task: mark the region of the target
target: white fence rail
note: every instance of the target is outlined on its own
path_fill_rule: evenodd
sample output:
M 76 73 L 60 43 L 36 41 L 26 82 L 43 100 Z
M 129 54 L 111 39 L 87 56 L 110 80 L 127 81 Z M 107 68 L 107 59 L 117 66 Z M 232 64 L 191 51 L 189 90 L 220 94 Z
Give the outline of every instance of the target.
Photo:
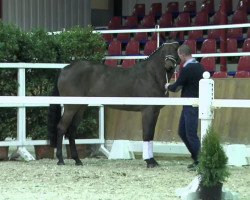
M 198 98 L 192 98 L 188 99 L 182 98 L 110 98 L 103 98 L 67 97 L 26 97 L 25 82 L 25 71 L 30 68 L 37 69 L 45 68 L 50 69 L 58 69 L 63 68 L 66 64 L 31 63 L 0 63 L 0 68 L 8 69 L 13 68 L 18 69 L 18 97 L 9 97 L 4 96 L 0 97 L 0 107 L 18 107 L 18 122 L 17 139 L 14 141 L 1 141 L 0 146 L 14 146 L 37 145 L 47 144 L 47 141 L 43 140 L 38 140 L 32 141 L 26 139 L 26 107 L 46 106 L 57 103 L 62 104 L 87 104 L 93 106 L 100 106 L 99 119 L 100 122 L 99 127 L 99 138 L 97 139 L 77 140 L 76 143 L 97 143 L 104 144 L 104 113 L 103 106 L 99 105 L 176 105 L 194 105 L 199 106 L 201 123 L 201 131 L 203 136 L 206 132 L 206 128 L 210 124 L 213 117 L 211 109 L 218 107 L 241 107 L 250 108 L 250 100 L 237 100 L 229 99 L 225 100 L 221 99 L 217 100 L 213 99 L 213 84 L 210 79 L 207 79 L 207 83 L 201 87 L 208 87 L 208 89 L 203 88 L 206 92 Z M 127 32 L 131 33 L 136 32 L 158 32 L 156 33 L 164 32 L 177 31 L 200 30 L 221 29 L 250 27 L 250 23 L 245 24 L 235 24 L 225 25 L 188 27 L 164 28 L 157 27 L 153 29 L 143 29 L 121 30 L 101 30 L 95 32 L 106 33 L 123 33 Z M 237 53 L 224 53 L 202 54 L 194 54 L 193 57 L 208 57 L 241 56 L 245 55 L 249 56 L 250 52 L 241 52 Z M 107 56 L 106 59 L 131 59 L 131 56 Z M 133 59 L 144 59 L 148 56 L 134 56 Z M 159 35 L 158 37 L 158 45 L 159 43 Z M 64 141 L 64 143 L 68 143 L 68 141 Z M 40 102 L 38 103 L 32 103 L 34 102 Z

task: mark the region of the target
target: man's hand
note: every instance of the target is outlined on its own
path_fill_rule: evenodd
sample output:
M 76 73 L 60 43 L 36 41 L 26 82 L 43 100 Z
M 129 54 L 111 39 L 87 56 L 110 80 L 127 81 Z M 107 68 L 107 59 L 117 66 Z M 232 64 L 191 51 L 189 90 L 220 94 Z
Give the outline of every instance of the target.
M 165 89 L 168 90 L 168 85 L 169 87 L 170 83 L 166 83 L 165 85 Z

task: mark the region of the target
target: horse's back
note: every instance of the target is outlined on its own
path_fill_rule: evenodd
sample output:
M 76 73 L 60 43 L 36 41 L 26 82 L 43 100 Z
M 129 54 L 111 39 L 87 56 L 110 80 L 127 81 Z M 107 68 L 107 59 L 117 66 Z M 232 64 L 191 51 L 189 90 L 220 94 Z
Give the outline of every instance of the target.
M 88 61 L 78 61 L 80 62 L 75 62 L 65 67 L 61 72 L 58 81 L 58 85 L 59 91 L 61 96 L 133 96 L 131 92 L 131 88 L 134 84 L 135 80 L 135 73 L 130 72 L 134 70 L 128 70 L 120 68 L 119 67 L 115 68 L 109 67 L 105 65 Z

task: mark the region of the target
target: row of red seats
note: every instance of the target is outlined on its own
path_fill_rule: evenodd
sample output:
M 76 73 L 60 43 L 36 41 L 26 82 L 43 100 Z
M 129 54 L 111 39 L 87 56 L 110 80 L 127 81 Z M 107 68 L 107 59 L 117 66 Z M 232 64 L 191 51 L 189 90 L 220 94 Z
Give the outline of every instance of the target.
M 133 39 L 127 43 L 125 50 L 125 55 L 139 55 L 140 53 L 140 43 L 137 41 Z M 114 40 L 109 44 L 108 49 L 108 55 L 116 56 L 121 55 L 122 55 L 122 46 L 121 42 L 117 40 Z M 155 40 L 151 40 L 147 41 L 144 47 L 143 52 L 144 55 L 149 55 L 154 52 L 157 48 L 157 41 Z
M 247 15 L 244 11 L 236 11 L 232 18 L 232 24 L 246 23 L 248 22 Z M 175 25 L 175 26 L 180 27 L 186 27 L 191 26 L 189 15 L 188 13 L 181 13 Z M 237 38 L 238 40 L 242 40 L 243 38 L 243 28 L 229 28 L 231 29 L 227 29 L 227 37 L 232 38 Z M 203 26 L 208 25 L 207 14 L 203 12 L 204 13 L 198 13 L 195 21 L 195 25 L 199 26 Z M 204 38 L 204 31 L 202 30 L 195 30 L 191 31 L 188 31 L 188 38 L 191 39 L 200 39 Z M 170 13 L 166 13 L 161 18 L 159 23 L 160 27 L 168 27 L 172 26 L 172 22 L 169 18 Z M 146 16 L 143 20 L 143 27 L 147 28 L 151 28 L 155 26 L 155 24 L 154 19 L 150 16 Z M 215 29 L 213 29 L 208 31 L 207 36 L 208 38 L 212 38 L 219 39 L 223 30 Z M 170 35 L 172 38 L 180 40 L 184 40 L 184 31 L 173 31 Z M 120 38 L 128 41 L 130 37 L 130 33 L 121 33 L 119 34 L 118 35 L 118 39 Z M 212 23 L 215 24 L 220 24 L 220 14 L 216 15 Z M 113 39 L 113 35 L 111 34 L 105 34 L 105 40 L 109 42 Z M 134 28 L 135 26 L 136 25 L 131 22 L 130 24 L 126 24 L 127 27 Z M 140 33 L 141 37 L 143 37 L 147 38 L 147 33 Z M 250 29 L 248 29 L 247 34 L 248 37 L 250 34 Z M 134 16 L 126 18 L 129 19 Z
M 217 43 L 215 39 L 205 39 L 202 44 L 201 47 L 200 52 L 203 53 L 216 53 L 217 51 Z M 226 45 L 227 45 L 226 52 L 239 52 L 238 48 L 241 48 L 239 47 L 238 46 L 237 39 L 233 38 L 227 38 Z M 197 49 L 197 44 L 196 40 L 188 39 L 183 42 L 188 45 L 189 45 L 192 50 L 192 51 L 194 54 L 198 52 Z M 250 38 L 246 38 L 243 43 L 242 48 L 241 47 L 242 52 L 250 52 Z
M 200 50 L 200 53 L 216 53 L 217 51 L 217 43 L 215 39 L 205 39 L 202 43 Z M 140 54 L 140 42 L 135 39 L 130 39 L 125 48 L 125 55 L 136 55 Z M 108 49 L 108 55 L 122 55 L 122 43 L 118 40 L 114 40 L 109 44 Z M 157 41 L 155 40 L 150 40 L 145 43 L 145 45 L 143 51 L 144 55 L 149 55 L 154 51 L 157 49 Z M 226 52 L 238 52 L 237 40 L 236 39 L 228 38 L 227 41 L 227 48 Z M 184 43 L 190 46 L 191 49 L 193 54 L 198 53 L 196 40 L 185 40 Z M 250 52 L 250 38 L 246 38 L 243 43 L 242 50 L 244 52 Z
M 214 0 L 203 0 L 201 6 L 200 11 L 205 11 L 209 14 L 213 14 L 214 12 Z M 152 3 L 148 14 L 151 15 L 158 16 L 162 14 L 163 8 L 162 3 Z M 141 3 L 139 4 L 135 4 L 134 6 L 132 15 L 136 16 L 137 17 L 141 17 L 145 16 L 145 4 Z M 197 12 L 196 1 L 186 1 L 183 7 L 182 12 L 191 12 L 195 13 Z M 168 2 L 166 12 L 175 13 L 179 14 L 178 13 L 180 12 L 179 7 L 179 2 L 175 1 L 176 2 Z M 233 1 L 231 0 L 221 0 L 219 4 L 219 8 L 220 7 L 224 4 L 225 4 L 226 14 L 231 14 L 233 10 Z M 239 9 L 244 10 L 249 12 L 250 10 L 250 1 L 248 0 L 238 0 L 237 9 Z
M 163 9 L 162 3 L 152 3 L 148 14 L 151 15 L 157 16 L 161 16 Z M 135 4 L 134 7 L 132 15 L 136 16 L 137 17 L 141 17 L 145 16 L 146 12 L 145 11 L 145 4 L 141 3 L 139 4 Z M 186 1 L 184 4 L 182 12 L 191 12 L 196 13 L 197 11 L 196 1 Z M 213 13 L 214 11 L 214 0 L 203 0 L 201 8 L 201 10 L 205 10 L 209 13 Z M 180 12 L 179 7 L 179 2 L 169 2 L 167 5 L 167 7 L 166 11 L 174 14 L 178 14 Z M 230 0 L 228 8 L 231 9 L 232 9 L 232 0 Z M 230 6 L 231 4 L 231 8 Z
M 187 32 L 187 34 L 186 38 L 191 40 L 195 40 L 198 42 L 203 42 L 206 38 L 211 39 L 215 39 L 219 40 L 221 36 L 222 32 L 222 30 L 212 29 L 213 30 L 208 30 L 207 34 L 206 32 L 205 34 L 203 30 L 192 30 Z M 157 33 L 152 33 L 152 35 L 149 34 L 145 32 L 138 32 L 140 33 L 136 33 L 132 36 L 131 35 L 133 34 L 127 33 L 118 33 L 116 37 L 119 41 L 123 43 L 127 43 L 131 38 L 132 37 L 136 40 L 140 42 L 140 43 L 144 43 L 151 39 L 152 40 L 156 40 L 157 38 Z M 250 28 L 247 29 L 246 35 L 243 34 L 243 28 L 231 28 L 226 30 L 226 37 L 228 38 L 232 38 L 237 40 L 237 42 L 243 42 L 243 40 L 245 40 L 245 36 L 247 37 L 246 38 L 250 38 Z M 184 37 L 184 32 L 170 32 L 169 36 L 170 36 L 174 39 L 181 41 L 184 41 L 185 35 Z M 113 38 L 115 38 L 113 34 L 103 34 L 103 37 L 106 42 L 109 43 L 115 39 Z M 166 34 L 165 32 L 161 32 L 160 35 L 161 42 L 165 41 Z
M 208 71 L 212 73 L 216 71 L 216 58 L 214 57 L 203 57 L 200 62 L 204 67 L 206 71 Z M 239 59 L 239 61 L 237 65 L 236 72 L 239 71 L 245 71 L 250 72 L 250 64 L 249 66 L 250 60 L 250 56 L 241 56 Z
M 214 65 L 213 71 L 211 71 L 211 65 L 210 60 L 214 60 L 214 58 L 204 58 L 201 60 L 201 64 L 204 66 L 205 70 L 210 71 L 212 75 L 212 78 L 225 78 L 229 77 L 227 72 L 223 71 L 214 71 L 215 69 L 215 62 L 213 63 Z M 238 68 L 238 71 L 235 72 L 234 77 L 237 78 L 250 78 L 250 72 L 248 71 L 243 71 L 248 69 L 245 69 L 245 67 L 241 68 L 241 64 L 247 60 L 250 61 L 250 57 L 246 58 L 245 57 L 241 57 Z M 136 60 L 134 59 L 124 59 L 123 61 L 122 59 L 121 67 L 125 68 L 129 68 L 133 67 L 136 63 Z M 115 59 L 108 59 L 103 63 L 111 67 L 117 67 L 119 61 Z M 176 76 L 177 78 L 179 73 L 177 73 Z
M 118 16 L 114 16 L 110 21 L 108 25 L 109 30 L 110 29 L 133 28 L 151 28 L 158 24 L 162 27 L 168 27 L 177 26 L 177 27 L 194 25 L 195 26 L 199 26 L 212 24 L 217 25 L 222 23 L 221 17 L 226 17 L 226 23 L 238 24 L 239 23 L 247 23 L 248 21 L 247 14 L 247 10 L 250 9 L 250 0 L 244 0 L 240 0 L 238 8 L 234 11 L 232 17 L 231 21 L 228 20 L 228 16 L 224 16 L 224 14 L 220 8 L 211 18 L 211 21 L 209 21 L 208 10 L 203 8 L 200 12 L 195 12 L 195 16 L 192 23 L 191 17 L 189 12 L 182 12 L 178 14 L 178 17 L 175 21 L 172 12 L 168 11 L 161 15 L 158 23 L 156 22 L 154 14 L 150 13 L 148 15 L 144 15 L 140 26 L 138 19 L 136 15 L 126 17 L 124 25 L 122 25 L 122 18 Z M 225 3 L 230 10 L 231 8 L 229 1 Z M 187 1 L 192 3 L 192 4 L 196 5 L 195 1 Z M 160 3 L 155 3 L 153 5 L 157 5 Z M 245 5 L 244 7 L 239 5 Z M 159 11 L 154 11 L 157 12 Z

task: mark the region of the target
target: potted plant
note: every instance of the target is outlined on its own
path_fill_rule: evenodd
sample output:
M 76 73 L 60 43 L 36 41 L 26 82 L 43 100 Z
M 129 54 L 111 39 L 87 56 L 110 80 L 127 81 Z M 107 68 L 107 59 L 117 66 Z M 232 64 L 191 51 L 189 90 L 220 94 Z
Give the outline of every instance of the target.
M 222 189 L 223 183 L 230 174 L 227 164 L 228 159 L 222 146 L 220 143 L 219 135 L 216 132 L 213 127 L 210 127 L 207 132 L 203 139 L 201 151 L 199 155 L 199 162 L 197 171 L 200 176 L 200 198 L 203 200 L 220 200 L 222 195 Z

